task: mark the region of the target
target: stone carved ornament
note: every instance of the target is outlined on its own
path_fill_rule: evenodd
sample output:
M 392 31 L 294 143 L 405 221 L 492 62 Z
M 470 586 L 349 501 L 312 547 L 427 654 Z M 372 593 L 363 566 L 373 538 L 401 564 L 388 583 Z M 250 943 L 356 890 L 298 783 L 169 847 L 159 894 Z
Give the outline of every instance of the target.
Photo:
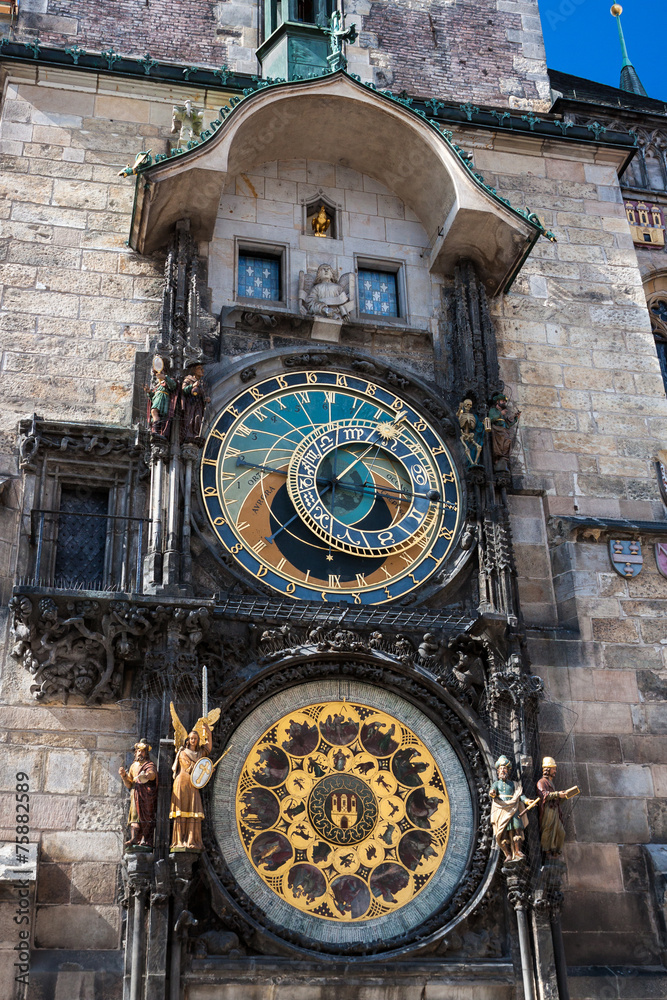
M 331 265 L 324 263 L 318 266 L 317 273 L 301 271 L 299 277 L 299 306 L 301 314 L 305 316 L 317 316 L 332 319 L 344 320 L 353 312 L 355 305 L 355 274 L 348 272 L 339 277 L 337 273 Z

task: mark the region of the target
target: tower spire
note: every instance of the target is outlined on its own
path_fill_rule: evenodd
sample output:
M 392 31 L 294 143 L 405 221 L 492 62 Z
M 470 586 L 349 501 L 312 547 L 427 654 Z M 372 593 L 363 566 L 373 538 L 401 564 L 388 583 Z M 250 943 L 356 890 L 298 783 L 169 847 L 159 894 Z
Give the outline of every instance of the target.
M 620 19 L 623 9 L 620 4 L 614 3 L 611 8 L 611 14 L 616 18 L 623 60 L 620 78 L 620 89 L 632 93 L 642 96 L 648 96 L 634 67 L 629 57 Z

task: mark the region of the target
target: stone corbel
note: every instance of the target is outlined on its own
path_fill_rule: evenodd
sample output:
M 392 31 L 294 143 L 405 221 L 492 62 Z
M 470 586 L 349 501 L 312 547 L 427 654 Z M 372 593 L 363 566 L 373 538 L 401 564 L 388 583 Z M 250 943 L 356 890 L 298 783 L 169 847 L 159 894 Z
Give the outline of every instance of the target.
M 652 521 L 580 516 L 574 515 L 552 515 L 547 522 L 547 535 L 550 547 L 555 547 L 568 541 L 597 542 L 615 538 L 657 541 L 667 538 L 667 521 Z

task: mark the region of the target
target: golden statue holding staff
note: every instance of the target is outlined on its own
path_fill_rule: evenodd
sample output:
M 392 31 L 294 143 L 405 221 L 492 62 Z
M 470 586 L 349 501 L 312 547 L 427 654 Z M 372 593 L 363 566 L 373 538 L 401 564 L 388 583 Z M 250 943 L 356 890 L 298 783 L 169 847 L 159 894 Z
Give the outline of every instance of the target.
M 189 734 L 178 717 L 173 702 L 169 704 L 174 729 L 176 753 L 172 770 L 174 776 L 171 799 L 170 817 L 173 821 L 172 841 L 170 851 L 202 851 L 203 847 L 201 828 L 204 815 L 202 801 L 199 789 L 192 783 L 192 773 L 198 761 L 209 755 L 212 749 L 212 728 L 220 717 L 220 708 L 214 709 L 206 716 L 199 719 Z

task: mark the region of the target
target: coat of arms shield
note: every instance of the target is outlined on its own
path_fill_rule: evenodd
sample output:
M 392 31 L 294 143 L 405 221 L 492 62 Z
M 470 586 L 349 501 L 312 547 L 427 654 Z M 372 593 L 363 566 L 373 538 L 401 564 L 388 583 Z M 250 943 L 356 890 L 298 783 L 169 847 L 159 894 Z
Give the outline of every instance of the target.
M 643 564 L 643 558 L 640 541 L 634 540 L 627 540 L 611 539 L 609 543 L 610 556 L 613 567 L 622 577 L 629 578 L 637 576 L 641 571 Z

